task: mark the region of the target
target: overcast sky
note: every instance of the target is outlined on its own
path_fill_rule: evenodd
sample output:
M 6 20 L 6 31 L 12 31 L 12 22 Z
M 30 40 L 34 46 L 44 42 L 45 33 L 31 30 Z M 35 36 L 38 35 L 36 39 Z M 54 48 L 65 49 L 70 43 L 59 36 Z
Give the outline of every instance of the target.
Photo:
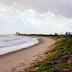
M 55 32 L 60 33 L 66 33 L 64 32 L 68 31 L 72 32 L 72 0 L 0 0 L 0 34 L 10 34 L 18 32 L 22 33 L 31 34 L 31 33 L 36 34 L 34 33 L 39 34 L 49 34 L 53 33 L 54 34 Z

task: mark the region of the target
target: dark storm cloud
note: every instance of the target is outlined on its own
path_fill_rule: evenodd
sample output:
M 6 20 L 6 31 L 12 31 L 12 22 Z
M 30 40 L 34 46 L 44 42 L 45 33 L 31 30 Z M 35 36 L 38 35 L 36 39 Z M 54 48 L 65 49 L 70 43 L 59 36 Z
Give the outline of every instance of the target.
M 14 3 L 16 3 L 17 6 L 21 6 L 20 5 L 24 6 L 24 9 L 34 9 L 39 12 L 41 13 L 45 13 L 49 11 L 47 10 L 49 10 L 57 14 L 60 14 L 66 17 L 72 17 L 72 0 L 0 0 L 0 4 L 5 4 L 10 5 Z M 17 7 L 17 9 L 18 9 L 18 8 Z

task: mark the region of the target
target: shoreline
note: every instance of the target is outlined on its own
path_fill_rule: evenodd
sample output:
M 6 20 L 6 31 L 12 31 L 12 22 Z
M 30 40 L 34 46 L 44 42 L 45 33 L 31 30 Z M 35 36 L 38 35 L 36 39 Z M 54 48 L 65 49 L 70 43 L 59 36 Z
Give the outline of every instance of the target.
M 36 44 L 39 43 L 39 40 L 35 38 L 32 38 L 32 37 L 26 37 L 26 36 L 24 37 L 24 36 L 19 36 L 19 38 L 21 38 L 20 40 L 23 41 L 20 44 L 19 41 L 17 37 L 17 40 L 13 42 L 11 42 L 11 43 L 9 42 L 10 44 L 12 43 L 13 45 L 10 46 L 8 46 L 8 44 L 7 44 L 7 46 L 0 48 L 0 57 L 1 55 L 4 55 L 8 53 L 10 53 L 15 51 L 18 51 L 24 48 L 27 48 Z M 28 38 L 33 40 L 32 41 L 29 40 L 29 42 L 26 41 L 26 43 L 23 43 L 25 39 L 25 37 L 27 38 L 28 41 Z M 4 43 L 2 43 L 0 42 L 1 44 L 0 45 L 4 46 L 5 45 L 5 43 L 8 43 L 8 42 L 4 42 Z M 15 44 L 18 42 L 18 44 L 17 45 L 14 45 Z M 13 37 L 16 37 L 16 36 L 13 36 Z M 17 36 L 18 37 L 18 36 Z M 23 39 L 22 39 L 23 38 Z M 17 41 L 18 40 L 18 41 Z
M 11 52 L 7 54 L 0 56 L 0 72 L 17 72 L 25 68 L 26 67 L 27 67 L 31 64 L 35 62 L 35 60 L 39 57 L 37 56 L 41 56 L 43 53 L 44 52 L 47 50 L 51 49 L 50 48 L 49 46 L 50 46 L 55 43 L 55 40 L 52 39 L 47 37 L 37 37 L 35 38 L 39 38 L 39 43 L 29 47 L 25 48 L 22 49 L 17 51 Z M 48 42 L 48 43 L 47 44 L 47 42 Z M 44 47 L 45 47 L 45 48 L 44 49 Z
M 27 49 L 35 46 L 42 43 L 44 41 L 41 39 L 37 39 L 39 42 L 31 46 L 23 48 L 22 49 L 10 52 L 9 52 L 5 54 L 0 55 L 0 57 L 7 56 L 5 55 L 9 56 L 8 55 L 16 53 L 20 51 L 25 50 Z

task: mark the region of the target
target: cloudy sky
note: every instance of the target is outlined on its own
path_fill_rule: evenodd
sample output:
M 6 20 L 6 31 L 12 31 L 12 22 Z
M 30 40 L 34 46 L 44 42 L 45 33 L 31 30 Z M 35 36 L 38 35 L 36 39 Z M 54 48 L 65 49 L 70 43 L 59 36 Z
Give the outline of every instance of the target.
M 18 32 L 22 33 L 31 34 L 49 34 L 53 33 L 54 34 L 56 32 L 61 33 L 65 33 L 66 31 L 70 31 L 71 33 L 72 29 L 72 0 L 0 0 L 0 34 L 10 34 Z

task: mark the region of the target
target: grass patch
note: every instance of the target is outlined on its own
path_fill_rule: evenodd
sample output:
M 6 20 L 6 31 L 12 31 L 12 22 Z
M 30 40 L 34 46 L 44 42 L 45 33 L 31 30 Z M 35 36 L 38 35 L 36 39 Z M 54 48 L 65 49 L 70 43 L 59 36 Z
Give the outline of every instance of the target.
M 68 69 L 68 71 L 72 69 L 72 62 L 70 63 L 67 61 L 72 60 L 72 38 L 64 36 L 54 36 L 52 37 L 51 35 L 51 39 L 52 38 L 58 41 L 55 45 L 53 45 L 52 49 L 48 51 L 47 51 L 44 53 L 45 55 L 43 59 L 42 58 L 42 62 L 39 62 L 31 66 L 30 68 L 26 69 L 24 69 L 26 70 L 21 72 L 25 72 L 56 72 L 54 71 L 60 72 L 66 69 L 67 71 Z

